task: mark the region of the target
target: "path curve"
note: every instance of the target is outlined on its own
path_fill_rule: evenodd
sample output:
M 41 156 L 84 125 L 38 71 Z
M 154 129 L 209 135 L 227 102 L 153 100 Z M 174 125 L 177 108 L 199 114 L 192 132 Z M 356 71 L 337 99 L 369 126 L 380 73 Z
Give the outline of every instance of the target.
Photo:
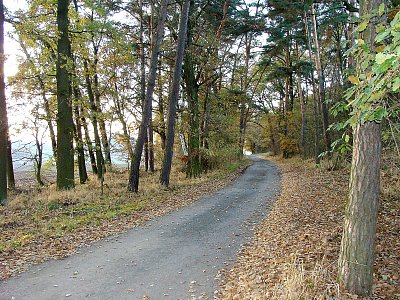
M 264 218 L 280 188 L 280 178 L 278 168 L 272 163 L 251 155 L 254 164 L 232 183 L 221 190 L 199 200 L 189 206 L 153 220 L 143 225 L 118 235 L 94 243 L 87 247 L 80 249 L 79 253 L 61 260 L 52 260 L 33 267 L 28 271 L 6 281 L 0 282 L 0 300 L 71 299 L 143 299 L 144 294 L 150 299 L 212 299 L 217 286 L 215 278 L 219 269 L 227 268 L 235 260 L 237 252 L 251 237 L 252 227 Z

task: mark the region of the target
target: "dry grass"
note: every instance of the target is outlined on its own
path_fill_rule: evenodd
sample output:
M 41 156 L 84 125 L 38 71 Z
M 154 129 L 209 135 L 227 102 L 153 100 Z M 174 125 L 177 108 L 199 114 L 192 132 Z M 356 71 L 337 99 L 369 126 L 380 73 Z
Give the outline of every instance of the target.
M 269 215 L 258 228 L 254 241 L 241 252 L 239 260 L 230 271 L 225 272 L 221 284 L 220 299 L 360 299 L 339 288 L 337 281 L 337 260 L 340 248 L 344 206 L 347 200 L 348 182 L 348 170 L 340 170 L 328 172 L 322 168 L 315 168 L 312 163 L 293 159 L 277 161 L 282 171 L 282 191 Z M 400 284 L 399 280 L 400 264 L 400 184 L 394 173 L 389 173 L 382 177 L 382 203 L 378 221 L 376 265 L 374 275 L 374 289 L 372 299 L 400 299 Z
M 127 192 L 128 172 L 106 173 L 104 191 L 102 195 L 99 182 L 93 176 L 86 185 L 77 185 L 74 190 L 64 191 L 57 191 L 54 185 L 41 189 L 32 189 L 12 196 L 7 207 L 0 207 L 0 232 L 0 274 L 2 278 L 6 278 L 22 270 L 30 264 L 37 263 L 49 258 L 59 258 L 73 253 L 78 247 L 117 232 L 123 231 L 156 217 L 189 204 L 206 194 L 216 190 L 233 180 L 249 162 L 242 162 L 229 165 L 225 168 L 212 171 L 196 179 L 189 179 L 182 173 L 174 170 L 171 176 L 171 187 L 167 190 L 162 188 L 159 184 L 159 171 L 153 174 L 147 173 L 141 174 L 140 191 L 136 194 Z

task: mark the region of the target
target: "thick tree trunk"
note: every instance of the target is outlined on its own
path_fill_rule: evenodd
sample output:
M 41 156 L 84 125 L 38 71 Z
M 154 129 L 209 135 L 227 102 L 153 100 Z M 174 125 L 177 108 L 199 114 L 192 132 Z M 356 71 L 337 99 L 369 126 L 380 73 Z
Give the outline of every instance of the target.
M 190 0 L 185 0 L 182 10 L 179 27 L 179 32 L 175 63 L 173 75 L 173 80 L 169 96 L 169 105 L 167 125 L 166 143 L 165 147 L 163 163 L 160 178 L 160 183 L 164 186 L 168 187 L 169 185 L 170 175 L 172 163 L 174 139 L 175 133 L 176 113 L 179 94 L 180 82 L 182 74 L 182 64 L 184 55 L 186 38 L 187 38 L 187 30 L 190 6 L 191 2 Z
M 74 188 L 74 161 L 73 138 L 73 122 L 71 96 L 71 86 L 70 77 L 67 68 L 70 55 L 70 41 L 68 35 L 68 27 L 69 23 L 68 14 L 68 10 L 69 0 L 58 0 L 57 15 L 57 23 L 60 36 L 57 43 L 57 53 L 58 53 L 56 74 L 57 84 L 57 101 L 58 105 L 57 122 L 57 188 L 58 190 Z
M 159 54 L 161 43 L 163 39 L 164 33 L 164 28 L 167 11 L 169 0 L 162 0 L 159 19 L 158 23 L 156 36 L 154 48 L 151 57 L 150 64 L 150 68 L 144 107 L 144 112 L 140 126 L 138 136 L 136 143 L 134 152 L 134 156 L 131 163 L 131 167 L 128 186 L 128 190 L 132 192 L 137 192 L 139 184 L 139 170 L 141 158 L 143 150 L 143 146 L 145 142 L 145 138 L 148 125 L 149 121 L 148 119 L 154 92 L 155 86 L 156 76 Z
M 381 144 L 381 125 L 373 122 L 368 122 L 362 125 L 358 125 L 354 133 L 353 158 L 350 179 L 350 186 L 349 203 L 346 210 L 344 228 L 341 247 L 341 252 L 339 260 L 339 272 L 341 281 L 350 292 L 361 295 L 370 295 L 372 289 L 373 271 L 373 267 L 375 252 L 375 243 L 378 202 L 380 187 L 380 166 Z
M 349 202 L 346 210 L 339 262 L 339 279 L 350 292 L 363 296 L 368 296 L 372 293 L 373 275 L 373 267 L 375 256 L 375 242 L 380 189 L 381 152 L 382 148 L 381 141 L 381 124 L 369 121 L 362 124 L 357 124 L 354 131 L 353 138 L 353 151 L 349 193 Z M 373 18 L 369 25 L 362 33 L 362 37 L 369 46 L 372 53 L 375 53 L 376 20 Z M 381 0 L 373 0 L 369 1 L 363 0 L 360 3 L 360 17 L 373 13 L 383 1 Z M 359 114 L 355 108 L 356 115 Z
M 0 0 L 0 157 L 2 157 L 0 160 L 0 205 L 7 205 L 7 160 L 3 159 L 5 157 L 7 157 L 7 136 L 8 128 L 7 113 L 5 92 L 4 71 L 4 9 L 3 0 Z

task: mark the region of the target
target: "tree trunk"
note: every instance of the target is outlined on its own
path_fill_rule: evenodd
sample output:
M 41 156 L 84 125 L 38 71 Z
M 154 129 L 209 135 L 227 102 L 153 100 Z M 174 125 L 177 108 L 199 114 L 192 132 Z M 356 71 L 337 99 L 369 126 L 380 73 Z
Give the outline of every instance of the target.
M 76 147 L 78 159 L 78 167 L 79 173 L 80 183 L 83 184 L 88 180 L 88 177 L 86 167 L 85 156 L 83 144 L 82 126 L 81 121 L 79 110 L 79 108 L 77 104 L 74 105 L 75 119 L 75 135 Z M 76 100 L 77 99 L 79 99 L 79 93 L 76 89 L 78 88 L 74 87 Z
M 169 0 L 162 0 L 159 19 L 156 36 L 155 43 L 153 51 L 151 55 L 149 76 L 147 86 L 147 90 L 145 99 L 144 112 L 140 126 L 138 136 L 136 143 L 134 152 L 134 156 L 131 163 L 131 167 L 128 186 L 128 190 L 132 192 L 137 192 L 139 184 L 139 170 L 141 158 L 143 150 L 143 146 L 145 142 L 145 138 L 148 125 L 149 121 L 148 119 L 154 92 L 159 53 L 161 44 L 164 34 L 164 28 L 167 11 Z
M 84 60 L 85 75 L 86 85 L 89 100 L 91 108 L 91 118 L 93 127 L 95 143 L 96 163 L 97 174 L 97 178 L 101 181 L 103 180 L 104 163 L 104 159 L 102 153 L 101 145 L 101 141 L 99 133 L 98 122 L 98 109 L 96 104 L 89 73 L 88 64 L 86 60 Z
M 150 114 L 148 129 L 148 142 L 149 160 L 149 172 L 153 173 L 155 170 L 154 161 L 155 163 L 154 156 L 154 138 L 153 129 L 152 114 Z
M 341 281 L 350 292 L 363 296 L 371 296 L 373 279 L 373 267 L 375 256 L 375 241 L 380 189 L 381 149 L 381 123 L 367 121 L 363 124 L 356 124 L 353 136 L 353 151 L 349 190 L 349 202 L 346 210 L 339 262 L 339 276 Z M 365 43 L 369 44 L 372 54 L 375 50 L 376 20 L 372 19 L 366 30 L 362 33 Z M 362 17 L 371 13 L 378 8 L 382 0 L 373 0 L 369 1 L 363 0 L 360 3 L 360 16 Z
M 381 144 L 381 125 L 373 122 L 368 122 L 362 125 L 359 124 L 355 130 L 354 135 L 353 155 L 350 179 L 350 186 L 349 203 L 346 210 L 344 227 L 339 262 L 339 272 L 341 281 L 350 292 L 365 296 L 370 294 L 372 289 L 373 271 L 373 267 L 375 252 L 376 220 L 377 221 L 378 202 L 380 187 L 380 166 Z
M 87 123 L 86 119 L 84 116 L 84 112 L 82 108 L 81 109 L 80 113 L 81 119 L 81 123 L 84 129 L 85 137 L 85 141 L 87 145 L 88 149 L 89 156 L 91 164 L 91 166 L 93 174 L 97 175 L 98 173 L 95 155 L 93 150 L 93 146 L 92 141 L 90 137 L 89 129 Z
M 180 82 L 182 74 L 182 64 L 184 55 L 186 38 L 187 38 L 187 32 L 189 12 L 191 1 L 189 0 L 185 0 L 182 10 L 179 27 L 179 33 L 176 54 L 175 65 L 173 75 L 173 80 L 169 96 L 169 105 L 167 125 L 166 142 L 163 163 L 160 178 L 160 183 L 164 186 L 169 187 L 170 174 L 172 162 L 175 131 L 176 115 L 177 105 L 179 94 Z
M 73 123 L 71 97 L 71 86 L 70 77 L 67 69 L 68 61 L 70 57 L 70 41 L 68 35 L 68 27 L 69 23 L 68 14 L 68 10 L 69 0 L 58 0 L 57 13 L 57 24 L 60 37 L 57 43 L 57 54 L 58 52 L 56 73 L 57 85 L 57 101 L 58 105 L 57 122 L 57 189 L 61 190 L 66 189 L 70 189 L 74 187 L 74 161 L 73 138 Z
M 94 57 L 93 68 L 93 87 L 92 87 L 94 94 L 94 100 L 96 112 L 96 117 L 101 138 L 101 142 L 103 146 L 104 154 L 103 160 L 106 164 L 103 164 L 103 171 L 105 171 L 105 165 L 111 167 L 111 154 L 110 149 L 104 117 L 101 106 L 100 97 L 100 91 L 98 75 L 97 69 L 98 65 L 98 47 L 93 40 Z
M 8 183 L 7 181 L 8 187 L 8 189 L 13 190 L 15 189 L 15 180 L 13 164 L 12 153 L 12 144 L 8 134 L 7 153 L 7 177 Z
M 161 141 L 161 147 L 163 151 L 165 149 L 166 137 L 166 132 L 164 114 L 164 108 L 163 91 L 163 87 L 161 77 L 161 65 L 159 65 L 159 69 L 158 88 L 158 110 L 160 121 L 159 119 L 158 133 L 160 137 Z
M 329 153 L 331 145 L 330 133 L 328 132 L 329 127 L 329 123 L 328 110 L 327 106 L 325 102 L 325 82 L 320 56 L 320 49 L 319 45 L 317 29 L 316 18 L 313 6 L 313 4 L 310 5 L 311 12 L 312 34 L 315 51 L 314 52 L 315 66 L 317 71 L 318 79 L 318 84 L 319 98 L 322 115 L 322 121 L 324 136 L 325 150 Z
M 35 155 L 35 170 L 36 180 L 39 186 L 44 186 L 44 184 L 41 176 L 41 172 L 43 160 L 43 144 L 41 140 L 39 140 L 38 132 L 38 128 L 36 126 L 35 139 L 35 143 L 36 147 L 37 155 Z
M 2 157 L 0 160 L 0 205 L 7 205 L 7 161 L 3 158 L 7 156 L 7 138 L 8 126 L 7 113 L 5 92 L 4 71 L 4 9 L 3 0 L 0 0 L 0 57 L 1 55 L 0 64 L 0 157 Z
M 313 117 L 314 123 L 314 159 L 316 164 L 320 164 L 320 149 L 319 145 L 320 135 L 320 125 L 319 110 L 318 99 L 317 101 L 318 96 L 315 82 L 314 73 L 312 70 L 310 74 L 312 87 L 313 97 L 313 105 L 314 113 Z M 309 60 L 312 65 L 312 38 L 311 33 L 308 22 L 307 11 L 307 7 L 305 10 L 303 21 L 304 19 L 305 30 L 307 37 L 308 43 L 307 43 L 309 55 Z
M 297 86 L 300 105 L 301 115 L 301 147 L 302 157 L 305 158 L 306 156 L 306 149 L 305 151 L 306 145 L 305 146 L 306 129 L 307 123 L 305 109 L 305 103 L 303 94 L 300 69 L 298 67 L 297 72 Z M 301 60 L 300 59 L 298 44 L 296 42 L 296 52 L 297 60 Z
M 149 118 L 147 134 L 147 145 L 146 143 L 147 151 L 147 171 L 152 172 L 154 172 L 154 144 L 153 125 L 152 108 L 152 104 L 151 102 L 151 107 L 149 110 L 149 114 L 148 118 Z M 150 40 L 150 44 L 151 52 L 153 51 L 154 45 L 154 6 L 152 2 L 151 16 L 150 25 L 151 29 Z M 144 48 L 143 39 L 142 41 L 142 54 L 143 64 L 144 62 Z M 143 75 L 141 76 L 145 76 L 145 72 L 144 65 L 142 69 Z M 143 26 L 142 21 L 143 23 L 143 18 L 140 25 Z M 145 85 L 142 87 L 145 88 Z M 144 93 L 144 89 L 143 90 Z

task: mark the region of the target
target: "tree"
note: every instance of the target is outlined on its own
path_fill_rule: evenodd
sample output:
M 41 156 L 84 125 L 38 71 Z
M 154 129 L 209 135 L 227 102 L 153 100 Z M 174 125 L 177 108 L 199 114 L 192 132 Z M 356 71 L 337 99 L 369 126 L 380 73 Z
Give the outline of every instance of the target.
M 74 187 L 74 161 L 73 138 L 72 93 L 68 62 L 70 61 L 71 55 L 70 42 L 68 34 L 68 29 L 69 21 L 68 14 L 69 0 L 58 0 L 57 11 L 57 26 L 59 34 L 59 38 L 57 42 L 57 68 L 56 72 L 57 86 L 57 102 L 58 106 L 57 119 L 57 189 L 61 190 L 66 189 L 70 189 Z
M 384 10 L 383 0 L 361 0 L 360 5 L 360 15 L 362 22 L 358 28 L 360 35 L 358 42 L 363 47 L 368 49 L 365 53 L 361 51 L 357 56 L 359 68 L 351 79 L 356 85 L 348 90 L 355 99 L 352 103 L 353 111 L 353 125 L 354 129 L 353 138 L 353 153 L 350 180 L 349 202 L 346 210 L 339 262 L 339 276 L 341 281 L 350 292 L 364 296 L 370 295 L 372 291 L 374 258 L 375 254 L 375 241 L 380 189 L 381 129 L 381 121 L 386 110 L 380 105 L 385 92 L 382 87 L 392 86 L 392 83 L 382 81 L 382 77 L 387 79 L 393 77 L 386 67 L 382 67 L 386 60 L 384 55 L 389 55 L 384 49 L 380 54 L 376 54 L 376 33 L 377 25 L 382 22 L 381 16 Z M 371 62 L 364 57 L 375 57 L 375 63 L 371 68 Z M 372 75 L 369 79 L 365 77 L 366 72 Z M 398 79 L 397 90 L 400 83 Z
M 169 184 L 170 174 L 172 162 L 176 117 L 177 105 L 179 94 L 179 90 L 182 72 L 182 65 L 187 35 L 187 29 L 190 4 L 191 0 L 185 0 L 183 5 L 179 27 L 179 32 L 173 79 L 169 97 L 169 105 L 167 125 L 166 141 L 164 153 L 164 157 L 161 175 L 160 176 L 160 183 L 168 188 Z
M 143 148 L 147 134 L 149 120 L 148 119 L 150 114 L 148 111 L 151 107 L 156 80 L 156 76 L 159 54 L 160 49 L 164 34 L 164 26 L 167 13 L 167 8 L 170 0 L 163 0 L 161 4 L 160 13 L 157 28 L 154 47 L 151 55 L 149 75 L 145 99 L 142 119 L 138 135 L 135 146 L 134 155 L 132 160 L 128 186 L 128 190 L 132 192 L 138 192 L 139 180 L 139 169 Z
M 7 160 L 5 159 L 7 156 L 7 147 L 8 141 L 7 136 L 8 128 L 7 113 L 5 92 L 4 71 L 4 9 L 3 0 L 0 0 L 0 158 L 0 205 L 7 205 Z

